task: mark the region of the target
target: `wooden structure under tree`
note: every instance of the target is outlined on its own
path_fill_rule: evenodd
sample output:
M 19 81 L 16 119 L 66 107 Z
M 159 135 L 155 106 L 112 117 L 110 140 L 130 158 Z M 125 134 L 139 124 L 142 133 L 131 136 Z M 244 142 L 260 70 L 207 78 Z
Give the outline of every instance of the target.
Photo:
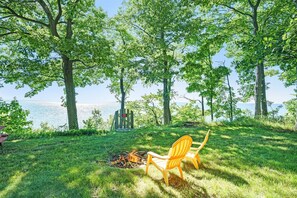
M 111 129 L 114 130 L 129 130 L 134 128 L 134 116 L 133 111 L 126 109 L 122 109 L 124 110 L 117 110 L 114 115 L 114 119 L 113 120 Z
M 9 134 L 3 133 L 2 134 L 1 130 L 5 128 L 4 126 L 0 126 L 0 145 L 2 151 L 3 153 L 3 147 L 2 147 L 5 140 L 7 139 L 8 135 Z

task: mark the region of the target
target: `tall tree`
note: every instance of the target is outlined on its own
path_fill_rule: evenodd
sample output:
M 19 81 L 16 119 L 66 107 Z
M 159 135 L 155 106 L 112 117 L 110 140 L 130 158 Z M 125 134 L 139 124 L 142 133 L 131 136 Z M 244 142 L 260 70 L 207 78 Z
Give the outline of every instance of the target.
M 139 57 L 142 61 L 140 72 L 144 78 L 146 83 L 150 82 L 153 83 L 162 83 L 163 89 L 163 123 L 168 125 L 171 121 L 170 102 L 171 100 L 170 95 L 172 91 L 172 87 L 177 71 L 176 69 L 181 63 L 178 58 L 178 54 L 180 53 L 180 44 L 182 44 L 184 36 L 189 32 L 188 25 L 194 14 L 194 6 L 189 5 L 188 1 L 178 0 L 145 0 L 141 1 L 135 0 L 130 0 L 127 4 L 126 13 L 131 24 L 137 33 L 139 40 L 139 50 L 144 53 Z
M 112 35 L 112 39 L 114 43 L 112 57 L 110 66 L 112 67 L 111 70 L 107 76 L 111 82 L 109 86 L 110 91 L 115 94 L 116 99 L 121 103 L 120 107 L 121 115 L 123 115 L 125 107 L 127 97 L 139 78 L 139 74 L 137 72 L 136 66 L 137 62 L 136 57 L 137 59 L 137 45 L 136 40 L 129 31 L 127 24 L 125 24 L 119 15 L 113 18 L 113 22 L 115 29 L 111 34 Z M 123 117 L 121 117 L 120 122 L 121 127 L 123 122 Z
M 105 25 L 105 15 L 100 9 L 96 9 L 94 5 L 94 0 L 79 1 L 45 0 L 28 1 L 10 0 L 2 0 L 0 3 L 0 65 L 1 73 L 0 78 L 4 79 L 5 83 L 17 83 L 17 87 L 21 87 L 28 84 L 32 90 L 25 96 L 31 96 L 50 86 L 55 82 L 64 87 L 65 89 L 69 129 L 78 129 L 75 86 L 83 86 L 98 82 L 98 76 L 100 67 L 95 67 L 102 65 L 108 56 L 109 50 L 109 44 L 103 35 L 103 29 Z
M 283 1 L 281 6 L 277 13 L 280 23 L 276 28 L 275 24 L 270 26 L 270 31 L 274 33 L 273 41 L 276 41 L 270 46 L 271 52 L 271 58 L 275 64 L 279 65 L 281 71 L 280 78 L 284 83 L 286 87 L 295 86 L 295 101 L 297 98 L 297 38 L 297 0 L 287 0 Z M 297 130 L 297 118 L 296 116 L 295 126 L 295 130 Z M 297 116 L 297 109 L 295 109 L 296 113 Z
M 226 19 L 226 27 L 233 36 L 229 43 L 229 50 L 235 60 L 234 62 L 240 78 L 239 82 L 241 82 L 244 86 L 242 90 L 245 91 L 245 96 L 249 97 L 254 95 L 255 101 L 255 116 L 267 116 L 267 107 L 266 90 L 267 86 L 265 82 L 265 67 L 269 66 L 267 63 L 266 58 L 269 53 L 266 49 L 269 43 L 265 43 L 265 39 L 270 36 L 269 27 L 270 21 L 277 21 L 274 15 L 281 2 L 274 1 L 252 0 L 237 1 L 235 0 L 216 0 L 212 1 L 215 5 L 214 9 L 217 14 Z M 254 86 L 254 93 L 251 93 L 252 89 L 251 85 Z
M 210 113 L 212 122 L 214 119 L 214 115 L 217 108 L 214 108 L 214 103 L 216 99 L 219 95 L 223 89 L 224 85 L 224 77 L 228 74 L 228 69 L 222 66 L 214 67 L 211 55 L 206 52 L 205 56 L 203 55 L 199 57 L 199 52 L 194 53 L 196 54 L 191 54 L 193 59 L 189 59 L 188 55 L 188 61 L 186 65 L 183 69 L 184 74 L 183 77 L 189 84 L 187 90 L 190 92 L 197 92 L 207 100 L 207 104 L 210 108 Z M 217 107 L 220 105 L 215 105 Z M 204 54 L 204 52 L 201 53 Z
M 215 100 L 224 85 L 224 80 L 225 76 L 228 72 L 227 68 L 223 66 L 216 67 L 213 60 L 213 56 L 219 52 L 222 48 L 225 41 L 224 33 L 218 25 L 220 19 L 216 19 L 205 13 L 202 12 L 202 6 L 196 9 L 198 10 L 195 20 L 192 21 L 191 25 L 192 29 L 191 34 L 188 34 L 185 38 L 186 43 L 187 47 L 186 55 L 184 58 L 185 65 L 182 69 L 183 77 L 189 85 L 187 89 L 190 92 L 198 92 L 202 98 L 202 103 L 204 97 L 207 101 L 207 105 L 211 108 L 210 109 L 211 120 L 213 121 L 215 112 L 214 103 Z

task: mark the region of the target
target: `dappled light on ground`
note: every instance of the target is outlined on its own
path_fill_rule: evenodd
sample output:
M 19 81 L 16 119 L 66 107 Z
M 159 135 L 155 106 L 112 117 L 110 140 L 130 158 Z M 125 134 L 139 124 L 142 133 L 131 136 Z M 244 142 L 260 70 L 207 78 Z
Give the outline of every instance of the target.
M 204 128 L 165 128 L 138 130 L 123 133 L 119 132 L 100 136 L 55 137 L 51 138 L 30 139 L 19 141 L 6 141 L 5 151 L 0 157 L 1 162 L 0 197 L 26 197 L 30 196 L 39 197 L 55 197 L 59 196 L 70 197 L 231 197 L 294 197 L 297 193 L 296 187 L 297 183 L 296 152 L 297 148 L 296 139 L 296 134 L 290 133 L 276 132 L 260 128 L 248 127 L 213 127 L 209 140 L 200 154 L 202 163 L 197 171 L 190 162 L 183 162 L 182 167 L 184 175 L 184 181 L 179 176 L 178 169 L 169 170 L 169 186 L 167 187 L 161 173 L 154 166 L 150 166 L 148 175 L 145 174 L 145 167 L 141 166 L 133 169 L 121 169 L 108 166 L 108 161 L 113 154 L 125 151 L 154 151 L 162 155 L 167 154 L 173 142 L 178 138 L 187 134 L 191 135 L 194 141 L 202 141 L 208 129 Z
M 0 191 L 0 197 L 4 197 L 10 193 L 12 193 L 12 192 L 17 190 L 19 188 L 17 188 L 20 183 L 21 183 L 22 179 L 22 178 L 26 176 L 26 173 L 18 172 L 16 172 L 15 175 L 14 175 L 10 178 L 8 182 L 8 186 L 3 190 Z

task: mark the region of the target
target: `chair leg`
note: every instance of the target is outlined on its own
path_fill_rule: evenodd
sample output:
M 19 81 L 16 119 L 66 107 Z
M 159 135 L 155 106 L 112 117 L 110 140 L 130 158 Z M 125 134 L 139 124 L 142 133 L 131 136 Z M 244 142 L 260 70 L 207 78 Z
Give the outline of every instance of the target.
M 168 178 L 168 174 L 166 170 L 164 170 L 162 171 L 164 179 L 164 180 L 167 186 L 169 185 Z
M 183 173 L 181 167 L 179 165 L 178 167 L 180 175 L 181 178 L 184 179 L 183 177 Z
M 196 159 L 197 157 L 198 164 L 202 163 L 201 162 L 201 160 L 199 154 L 197 154 Z
M 198 162 L 197 164 L 197 160 L 198 159 L 195 158 L 191 159 L 191 160 L 195 168 L 198 169 L 199 167 Z
M 150 155 L 148 155 L 147 159 L 146 170 L 146 174 L 148 174 L 148 172 L 149 164 L 150 164 L 152 160 L 152 156 Z

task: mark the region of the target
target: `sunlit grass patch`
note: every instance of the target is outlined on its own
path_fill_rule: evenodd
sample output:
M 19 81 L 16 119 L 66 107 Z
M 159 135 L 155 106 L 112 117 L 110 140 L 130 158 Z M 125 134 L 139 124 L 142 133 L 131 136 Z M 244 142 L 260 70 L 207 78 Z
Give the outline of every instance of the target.
M 142 129 L 126 132 L 114 132 L 104 135 L 53 137 L 49 138 L 25 139 L 18 141 L 7 141 L 0 156 L 1 164 L 0 175 L 0 197 L 297 197 L 297 169 L 296 164 L 297 134 L 274 131 L 266 128 L 249 126 L 212 126 L 198 128 L 158 127 Z M 153 151 L 162 155 L 167 154 L 172 143 L 181 136 L 187 134 L 191 135 L 194 141 L 201 142 L 209 128 L 212 132 L 209 141 L 200 154 L 202 162 L 197 171 L 191 163 L 183 162 L 182 166 L 185 180 L 180 180 L 177 168 L 169 172 L 169 187 L 165 185 L 162 175 L 154 166 L 150 166 L 148 175 L 146 175 L 144 166 L 133 169 L 122 169 L 110 167 L 108 161 L 112 155 L 123 152 L 131 151 L 135 149 L 139 151 Z

